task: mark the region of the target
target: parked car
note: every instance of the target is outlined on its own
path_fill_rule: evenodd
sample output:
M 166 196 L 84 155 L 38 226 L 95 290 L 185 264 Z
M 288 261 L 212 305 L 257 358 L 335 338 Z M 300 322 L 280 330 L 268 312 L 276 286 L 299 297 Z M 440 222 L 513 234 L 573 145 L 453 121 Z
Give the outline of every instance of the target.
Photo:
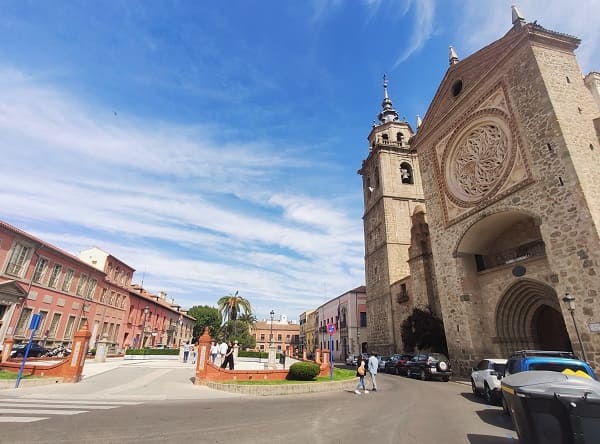
M 515 351 L 507 361 L 505 372 L 505 376 L 526 371 L 535 371 L 539 370 L 554 371 L 592 378 L 598 380 L 597 376 L 587 362 L 578 358 L 573 352 L 559 351 L 529 350 Z M 505 413 L 509 415 L 509 410 L 503 395 L 502 397 L 502 406 Z
M 32 343 L 27 357 L 39 357 L 45 355 L 48 351 L 48 349 L 36 343 Z M 14 347 L 11 351 L 11 358 L 21 357 L 24 355 L 27 345 L 28 344 L 19 344 Z
M 385 366 L 387 362 L 389 362 L 391 358 L 390 356 L 380 356 L 378 360 L 378 372 L 382 372 L 385 370 Z
M 501 380 L 504 375 L 507 359 L 482 359 L 472 371 L 471 376 L 472 391 L 476 395 L 484 394 L 483 395 L 487 403 L 499 402 L 501 398 Z
M 406 375 L 406 363 L 412 359 L 414 355 L 404 354 L 397 354 L 392 356 L 390 360 L 386 365 L 385 372 L 400 375 Z
M 440 379 L 443 381 L 449 381 L 452 374 L 451 366 L 448 358 L 444 354 L 440 353 L 421 352 L 406 363 L 406 375 L 409 377 L 417 377 L 422 380 L 435 379 Z
M 345 363 L 348 365 L 354 366 L 358 366 L 358 356 L 356 355 L 347 355 L 349 356 L 345 359 Z

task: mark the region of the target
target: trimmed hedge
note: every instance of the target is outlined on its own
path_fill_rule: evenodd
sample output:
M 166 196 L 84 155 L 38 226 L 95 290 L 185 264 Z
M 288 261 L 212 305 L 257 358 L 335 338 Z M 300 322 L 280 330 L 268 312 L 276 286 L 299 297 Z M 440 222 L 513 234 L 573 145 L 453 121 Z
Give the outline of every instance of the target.
M 126 349 L 126 355 L 179 355 L 179 349 Z
M 238 357 L 262 358 L 267 359 L 268 357 L 268 353 L 266 352 L 250 351 L 245 351 L 239 350 L 238 355 Z M 278 358 L 280 353 L 276 353 L 276 358 Z
M 288 374 L 286 379 L 290 380 L 294 380 L 307 381 L 314 380 L 320 372 L 320 366 L 313 362 L 307 362 L 297 362 L 290 366 Z

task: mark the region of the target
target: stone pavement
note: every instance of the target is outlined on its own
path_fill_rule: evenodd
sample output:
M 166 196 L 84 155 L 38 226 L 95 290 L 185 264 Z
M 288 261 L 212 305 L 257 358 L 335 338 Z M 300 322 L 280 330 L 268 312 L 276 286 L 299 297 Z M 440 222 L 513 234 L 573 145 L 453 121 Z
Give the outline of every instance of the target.
M 245 395 L 225 392 L 193 384 L 196 364 L 181 362 L 176 355 L 167 359 L 147 356 L 142 359 L 109 358 L 103 363 L 87 360 L 83 370 L 82 381 L 74 384 L 57 383 L 53 380 L 49 380 L 47 385 L 30 385 L 22 380 L 22 384 L 18 389 L 14 389 L 14 381 L 8 387 L 0 391 L 0 397 L 19 397 L 34 398 L 39 397 L 63 399 L 81 398 L 106 399 L 126 399 L 146 401 L 157 400 L 190 399 L 209 399 L 239 397 Z M 236 369 L 250 369 L 265 368 L 265 359 L 261 362 L 239 358 L 236 362 Z M 289 358 L 286 362 L 286 367 L 296 361 Z

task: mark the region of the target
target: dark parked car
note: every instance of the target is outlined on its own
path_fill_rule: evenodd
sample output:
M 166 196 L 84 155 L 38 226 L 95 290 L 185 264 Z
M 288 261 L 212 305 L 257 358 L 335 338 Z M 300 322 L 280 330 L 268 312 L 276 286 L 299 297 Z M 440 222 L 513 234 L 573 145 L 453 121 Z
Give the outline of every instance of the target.
M 414 355 L 402 354 L 396 354 L 391 357 L 389 362 L 385 364 L 387 365 L 385 369 L 386 373 L 390 373 L 398 375 L 406 375 L 406 363 L 412 359 Z
M 36 343 L 32 343 L 31 347 L 28 354 L 28 357 L 38 357 L 42 356 L 48 352 L 48 349 Z M 11 358 L 21 357 L 24 355 L 27 344 L 19 344 L 12 349 L 11 354 Z
M 444 354 L 439 353 L 421 352 L 406 363 L 406 375 L 409 377 L 417 377 L 422 380 L 435 379 L 440 379 L 443 381 L 449 381 L 452 374 L 452 372 L 449 360 Z

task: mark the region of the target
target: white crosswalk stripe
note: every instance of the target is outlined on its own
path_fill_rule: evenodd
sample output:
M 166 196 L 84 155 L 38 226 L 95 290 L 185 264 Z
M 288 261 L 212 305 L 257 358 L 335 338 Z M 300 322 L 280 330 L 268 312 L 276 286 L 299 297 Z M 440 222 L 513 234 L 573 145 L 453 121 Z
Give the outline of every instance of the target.
M 130 405 L 138 405 L 142 402 L 130 401 L 98 401 L 90 399 L 61 399 L 39 398 L 0 398 L 0 423 L 22 423 L 39 421 L 44 420 L 57 415 L 75 415 L 89 412 L 95 410 L 107 410 Z

